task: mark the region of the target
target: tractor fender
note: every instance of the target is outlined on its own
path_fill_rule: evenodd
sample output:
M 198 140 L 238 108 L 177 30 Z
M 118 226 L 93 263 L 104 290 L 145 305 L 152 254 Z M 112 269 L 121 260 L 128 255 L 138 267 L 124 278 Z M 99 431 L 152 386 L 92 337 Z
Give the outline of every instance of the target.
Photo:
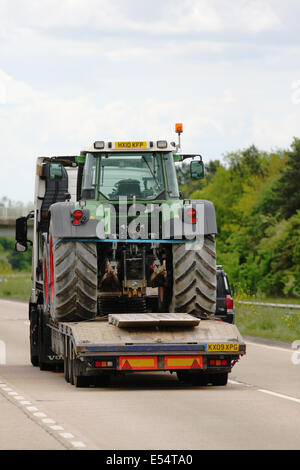
M 55 238 L 93 238 L 97 237 L 96 232 L 97 220 L 92 219 L 88 219 L 84 224 L 76 226 L 72 225 L 72 214 L 75 209 L 75 204 L 72 202 L 61 202 L 51 205 L 50 210 L 52 225 L 52 233 Z
M 204 235 L 215 234 L 217 234 L 217 224 L 216 219 L 215 208 L 213 202 L 206 200 L 191 200 L 191 204 L 193 208 L 194 207 L 198 204 L 204 204 Z

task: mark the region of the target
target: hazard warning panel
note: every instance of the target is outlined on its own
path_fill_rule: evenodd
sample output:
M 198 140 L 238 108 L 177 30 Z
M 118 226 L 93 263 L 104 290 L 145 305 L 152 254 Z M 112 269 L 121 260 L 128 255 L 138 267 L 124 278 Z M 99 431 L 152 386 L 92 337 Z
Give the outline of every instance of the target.
M 165 356 L 165 369 L 202 369 L 203 367 L 203 360 L 202 356 Z
M 122 370 L 157 370 L 157 357 L 155 356 L 128 356 L 124 357 L 120 357 L 119 360 L 119 369 Z

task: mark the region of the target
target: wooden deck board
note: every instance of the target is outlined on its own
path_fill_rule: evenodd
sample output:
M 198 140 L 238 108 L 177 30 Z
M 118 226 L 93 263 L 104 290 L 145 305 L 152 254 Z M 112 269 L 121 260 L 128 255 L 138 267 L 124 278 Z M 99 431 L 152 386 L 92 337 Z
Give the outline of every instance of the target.
M 201 320 L 185 313 L 136 313 L 134 314 L 110 314 L 108 317 L 108 322 L 112 324 L 121 328 L 130 327 L 153 326 L 167 325 L 174 326 L 182 326 L 184 325 L 193 327 L 198 325 Z

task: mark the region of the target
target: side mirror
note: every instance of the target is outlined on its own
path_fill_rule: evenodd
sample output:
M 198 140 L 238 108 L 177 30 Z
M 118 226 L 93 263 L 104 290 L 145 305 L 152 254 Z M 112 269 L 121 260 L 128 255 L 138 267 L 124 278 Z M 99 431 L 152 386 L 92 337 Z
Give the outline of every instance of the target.
M 16 220 L 16 241 L 15 250 L 19 252 L 25 252 L 27 249 L 27 243 L 33 244 L 32 243 L 31 241 L 27 239 L 27 221 L 31 214 L 30 213 L 28 217 L 21 217 L 17 219 Z
M 17 242 L 25 242 L 26 244 L 27 238 L 27 218 L 25 217 L 21 217 L 17 219 L 16 220 L 16 237 L 15 237 Z
M 204 177 L 204 165 L 202 161 L 194 160 L 190 163 L 190 170 L 191 178 L 194 179 L 200 179 Z

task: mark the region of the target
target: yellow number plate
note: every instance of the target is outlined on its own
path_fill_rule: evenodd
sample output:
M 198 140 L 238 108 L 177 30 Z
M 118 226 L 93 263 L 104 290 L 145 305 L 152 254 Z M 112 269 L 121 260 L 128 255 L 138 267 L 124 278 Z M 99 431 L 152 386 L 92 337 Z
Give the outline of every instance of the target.
M 209 352 L 238 352 L 239 350 L 239 344 L 221 343 L 208 343 L 206 346 L 206 350 Z
M 147 148 L 147 142 L 139 141 L 134 142 L 130 141 L 131 142 L 115 142 L 115 148 L 118 149 L 142 149 Z

